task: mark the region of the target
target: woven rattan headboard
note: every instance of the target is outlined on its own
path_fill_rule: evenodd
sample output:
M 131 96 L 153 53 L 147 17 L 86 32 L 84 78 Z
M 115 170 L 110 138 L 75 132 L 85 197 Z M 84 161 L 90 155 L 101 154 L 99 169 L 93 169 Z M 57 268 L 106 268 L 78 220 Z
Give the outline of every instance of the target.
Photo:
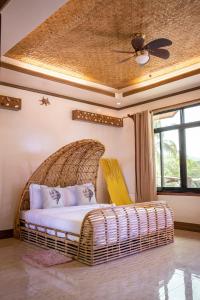
M 99 161 L 105 150 L 104 146 L 100 143 L 93 140 L 86 139 L 71 143 L 63 147 L 46 159 L 38 168 L 33 174 L 28 181 L 22 193 L 18 209 L 16 220 L 16 224 L 15 229 L 19 224 L 19 219 L 20 211 L 29 209 L 30 205 L 29 200 L 29 184 L 34 183 L 43 184 L 49 186 L 56 186 L 60 185 L 62 187 L 90 182 L 92 182 L 96 187 L 96 181 L 99 163 Z

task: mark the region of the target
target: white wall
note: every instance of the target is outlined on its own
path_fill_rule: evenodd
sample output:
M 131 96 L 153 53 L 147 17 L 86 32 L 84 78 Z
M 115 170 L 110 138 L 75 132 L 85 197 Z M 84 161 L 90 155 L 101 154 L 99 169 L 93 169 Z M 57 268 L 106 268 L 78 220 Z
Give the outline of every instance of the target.
M 180 222 L 184 222 L 200 224 L 200 196 L 163 195 L 159 195 L 157 200 L 163 200 L 167 201 L 174 211 L 175 220 Z M 142 111 L 147 109 L 152 110 L 163 107 L 164 106 L 171 105 L 197 99 L 200 99 L 200 91 L 195 91 L 187 93 L 168 98 L 158 101 L 134 107 L 135 108 L 126 109 L 119 112 L 119 116 L 126 116 L 126 115 Z M 130 119 L 125 119 L 126 129 L 127 132 L 133 131 L 133 127 Z M 133 159 L 133 152 L 129 151 L 126 155 L 126 160 L 131 162 Z M 133 169 L 129 169 L 130 173 L 126 173 L 127 176 L 130 177 L 128 180 L 131 178 L 134 178 L 134 167 Z M 131 186 L 131 194 L 135 192 L 134 186 Z M 129 145 L 129 141 L 127 138 L 127 146 Z
M 177 195 L 173 196 L 165 195 L 159 195 L 159 200 L 163 200 L 167 201 L 168 205 L 172 208 L 174 212 L 174 216 L 176 221 L 189 223 L 200 224 L 200 196 L 181 196 Z
M 15 0 L 9 2 L 4 8 L 2 14 L 2 46 L 1 44 L 3 54 L 15 45 L 18 41 L 22 39 L 30 32 L 42 23 L 62 5 L 68 1 L 64 0 L 30 0 Z
M 33 172 L 49 155 L 57 150 L 64 145 L 76 140 L 90 138 L 98 140 L 104 144 L 106 148 L 105 156 L 110 157 L 117 157 L 124 166 L 125 173 L 129 174 L 129 161 L 127 161 L 126 148 L 126 141 L 129 137 L 127 132 L 123 136 L 124 129 L 71 120 L 71 113 L 72 109 L 79 109 L 115 115 L 115 111 L 97 107 L 57 98 L 49 97 L 51 104 L 46 107 L 40 105 L 39 100 L 43 95 L 8 87 L 0 86 L 0 94 L 22 98 L 22 110 L 18 111 L 0 110 L 0 193 L 0 230 L 9 229 L 13 227 L 14 217 L 19 197 L 25 183 Z M 102 183 L 102 174 L 100 173 L 98 184 L 98 201 L 103 202 L 107 200 L 107 196 L 104 183 Z
M 70 142 L 84 138 L 92 138 L 98 140 L 104 144 L 106 148 L 105 156 L 118 158 L 125 177 L 129 192 L 133 199 L 135 194 L 134 153 L 134 141 L 133 124 L 131 119 L 124 119 L 124 128 L 119 128 L 104 126 L 81 122 L 71 120 L 71 113 L 72 109 L 79 109 L 120 116 L 125 116 L 129 113 L 133 113 L 146 109 L 155 109 L 167 104 L 171 105 L 175 103 L 200 98 L 199 92 L 197 91 L 155 102 L 147 105 L 143 105 L 130 109 L 123 110 L 119 112 L 95 106 L 88 105 L 49 96 L 52 105 L 46 107 L 39 104 L 39 100 L 43 95 L 36 93 L 21 90 L 8 87 L 0 86 L 0 94 L 22 98 L 22 110 L 18 112 L 4 110 L 0 110 L 0 204 L 1 208 L 0 213 L 0 230 L 9 229 L 13 227 L 14 217 L 19 197 L 24 185 L 27 180 L 44 159 L 64 145 Z M 176 221 L 195 223 L 200 223 L 200 197 L 170 196 L 159 196 L 159 200 L 166 200 L 174 210 Z M 98 201 L 101 202 L 107 201 L 107 192 L 100 171 L 98 182 Z

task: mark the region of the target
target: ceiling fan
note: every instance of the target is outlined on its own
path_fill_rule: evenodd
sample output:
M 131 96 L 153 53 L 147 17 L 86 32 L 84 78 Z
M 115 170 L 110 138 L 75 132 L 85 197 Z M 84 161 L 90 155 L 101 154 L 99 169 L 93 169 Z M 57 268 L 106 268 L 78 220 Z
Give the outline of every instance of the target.
M 134 51 L 129 51 L 113 50 L 113 52 L 128 54 L 133 54 L 133 55 L 127 58 L 120 61 L 119 63 L 122 63 L 127 61 L 133 57 L 135 57 L 136 62 L 140 65 L 145 65 L 149 60 L 151 55 L 158 57 L 162 59 L 168 59 L 170 55 L 169 51 L 162 48 L 164 47 L 172 45 L 172 41 L 168 39 L 164 38 L 162 38 L 156 39 L 152 41 L 145 45 L 144 44 L 145 38 L 144 34 L 140 33 L 136 33 L 132 39 L 131 42 L 132 48 L 133 46 Z

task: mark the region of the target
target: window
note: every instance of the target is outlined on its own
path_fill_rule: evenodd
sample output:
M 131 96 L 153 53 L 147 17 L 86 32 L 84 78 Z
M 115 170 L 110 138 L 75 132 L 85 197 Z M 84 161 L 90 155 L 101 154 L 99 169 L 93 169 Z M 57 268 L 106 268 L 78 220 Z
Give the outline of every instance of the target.
M 155 159 L 156 163 L 156 173 L 157 187 L 158 191 L 191 192 L 196 192 L 200 193 L 200 104 L 174 110 L 170 110 L 162 113 L 155 114 L 153 118 L 154 126 Z

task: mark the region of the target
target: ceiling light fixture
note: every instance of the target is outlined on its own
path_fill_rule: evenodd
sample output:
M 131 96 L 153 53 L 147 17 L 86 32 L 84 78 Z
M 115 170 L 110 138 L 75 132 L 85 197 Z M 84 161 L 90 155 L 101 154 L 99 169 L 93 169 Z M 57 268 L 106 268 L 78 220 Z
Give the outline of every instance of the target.
M 132 55 L 118 62 L 120 63 L 124 63 L 135 57 L 135 61 L 140 65 L 144 65 L 148 63 L 150 59 L 150 55 L 158 57 L 162 59 L 168 59 L 170 55 L 169 51 L 168 50 L 163 48 L 164 47 L 172 45 L 172 41 L 168 39 L 164 38 L 159 38 L 152 41 L 151 41 L 145 45 L 145 38 L 144 34 L 140 33 L 135 33 L 131 41 L 131 45 L 133 49 L 132 51 L 117 50 L 113 50 L 113 52 L 120 53 L 128 54 L 132 54 Z
M 136 62 L 140 65 L 145 65 L 149 60 L 150 59 L 149 54 L 147 50 L 140 50 L 142 51 L 138 51 L 136 52 L 136 56 L 135 58 Z
M 121 104 L 122 97 L 122 93 L 115 93 L 116 105 L 120 106 Z

